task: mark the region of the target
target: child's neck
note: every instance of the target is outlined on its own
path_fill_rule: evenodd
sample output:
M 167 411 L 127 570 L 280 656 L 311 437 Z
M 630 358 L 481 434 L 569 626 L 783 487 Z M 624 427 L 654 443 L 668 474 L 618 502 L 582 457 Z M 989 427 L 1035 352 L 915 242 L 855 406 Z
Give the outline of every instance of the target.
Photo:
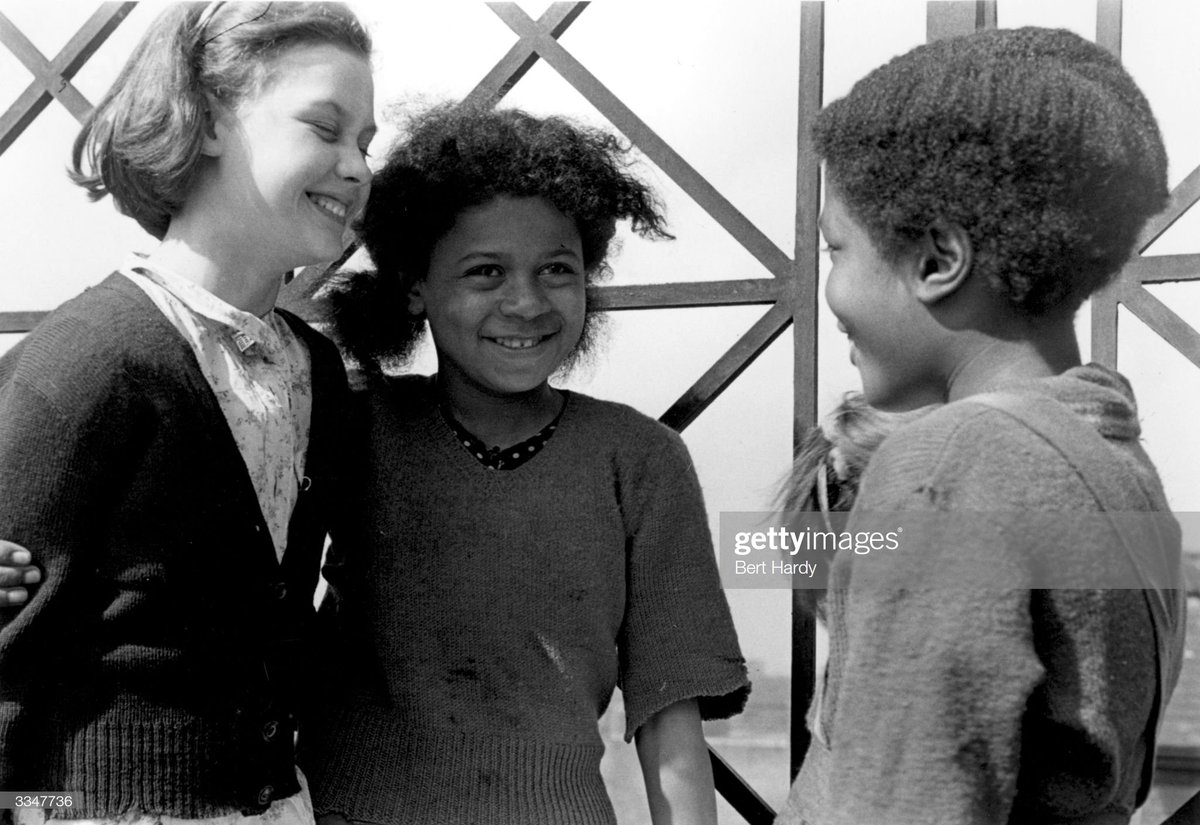
M 1018 338 L 1002 338 L 980 335 L 975 346 L 966 349 L 968 354 L 956 366 L 950 376 L 947 401 L 952 401 L 1007 385 L 1055 376 L 1083 363 L 1071 320 L 1034 328 L 1028 335 Z
M 271 271 L 241 258 L 227 245 L 212 243 L 187 231 L 187 225 L 178 226 L 174 219 L 171 226 L 159 247 L 148 256 L 147 263 L 151 266 L 158 265 L 191 281 L 232 306 L 260 317 L 265 315 L 274 307 L 284 272 Z
M 438 376 L 439 390 L 452 415 L 466 430 L 489 446 L 507 447 L 521 442 L 537 434 L 558 416 L 565 402 L 563 394 L 546 383 L 528 392 L 509 394 L 490 393 L 458 377 L 443 371 Z

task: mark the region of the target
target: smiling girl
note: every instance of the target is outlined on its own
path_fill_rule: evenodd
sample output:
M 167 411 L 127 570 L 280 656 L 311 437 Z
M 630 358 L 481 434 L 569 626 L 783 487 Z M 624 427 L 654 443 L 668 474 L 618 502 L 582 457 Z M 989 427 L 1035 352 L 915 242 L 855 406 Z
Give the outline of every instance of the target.
M 294 717 L 302 692 L 302 657 L 335 474 L 345 378 L 335 350 L 294 316 L 271 310 L 284 275 L 293 268 L 338 257 L 350 217 L 364 204 L 371 175 L 363 157 L 374 130 L 369 37 L 353 15 L 338 4 L 211 3 L 172 6 L 155 21 L 75 142 L 74 177 L 96 198 L 106 195 L 162 243 L 55 311 L 0 362 L 0 535 L 34 551 L 45 580 L 21 612 L 0 612 L 0 788 L 74 791 L 70 817 L 120 823 L 237 822 L 265 812 L 274 822 L 312 822 L 311 807 L 293 759 Z M 208 556 L 216 546 L 245 573 L 238 581 L 212 586 Z M 41 822 L 41 810 L 22 810 L 19 822 Z
M 625 701 L 627 739 L 636 739 L 654 822 L 715 823 L 712 779 L 700 721 L 738 713 L 750 688 L 717 574 L 700 487 L 679 435 L 628 407 L 556 388 L 549 379 L 585 348 L 594 325 L 584 288 L 601 274 L 618 218 L 645 236 L 666 236 L 652 192 L 625 171 L 625 152 L 613 136 L 518 112 L 441 108 L 416 119 L 377 177 L 362 231 L 379 274 L 349 276 L 333 294 L 335 333 L 364 366 L 362 462 L 326 570 L 332 595 L 322 609 L 333 625 L 336 686 L 302 730 L 301 745 L 319 813 L 377 823 L 613 823 L 615 818 L 599 769 L 604 747 L 596 726 L 618 684 Z M 439 360 L 436 376 L 387 377 L 380 364 L 408 349 L 428 321 Z

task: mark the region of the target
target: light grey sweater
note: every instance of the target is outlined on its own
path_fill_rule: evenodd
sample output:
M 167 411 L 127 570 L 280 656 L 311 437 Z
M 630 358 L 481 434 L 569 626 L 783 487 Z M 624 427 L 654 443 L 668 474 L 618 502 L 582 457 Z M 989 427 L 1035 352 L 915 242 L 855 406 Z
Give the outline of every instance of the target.
M 865 556 L 839 555 L 832 568 L 828 604 L 831 647 L 823 701 L 809 713 L 814 739 L 780 820 L 786 823 L 878 825 L 1061 822 L 1101 812 L 1129 814 L 1135 806 L 1149 743 L 1156 682 L 1155 639 L 1142 591 L 1134 589 L 1030 589 L 1073 573 L 1085 584 L 1105 568 L 1120 569 L 1125 553 L 1076 466 L 1053 444 L 1004 412 L 966 400 L 940 408 L 889 436 L 869 464 L 848 530 L 904 530 L 899 550 Z M 1156 472 L 1140 446 L 1136 407 L 1124 378 L 1093 364 L 1049 379 L 1003 389 L 1049 395 L 1076 413 L 1079 427 L 1094 427 L 1105 439 L 1094 444 L 1110 480 L 1126 497 L 1112 510 L 1167 509 Z M 1178 566 L 1178 526 L 1165 543 Z

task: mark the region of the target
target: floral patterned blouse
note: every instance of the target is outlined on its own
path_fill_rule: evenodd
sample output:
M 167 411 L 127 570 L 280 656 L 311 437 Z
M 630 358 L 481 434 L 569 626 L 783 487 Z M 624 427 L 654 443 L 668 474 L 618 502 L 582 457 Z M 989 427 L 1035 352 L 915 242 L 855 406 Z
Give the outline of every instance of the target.
M 281 561 L 286 545 L 289 521 L 300 491 L 305 484 L 304 463 L 309 438 L 312 403 L 311 363 L 307 350 L 280 315 L 272 311 L 262 318 L 232 306 L 188 279 L 159 267 L 150 270 L 143 259 L 135 257 L 120 271 L 144 291 L 191 345 L 203 374 L 211 386 L 244 461 L 274 543 L 277 559 Z

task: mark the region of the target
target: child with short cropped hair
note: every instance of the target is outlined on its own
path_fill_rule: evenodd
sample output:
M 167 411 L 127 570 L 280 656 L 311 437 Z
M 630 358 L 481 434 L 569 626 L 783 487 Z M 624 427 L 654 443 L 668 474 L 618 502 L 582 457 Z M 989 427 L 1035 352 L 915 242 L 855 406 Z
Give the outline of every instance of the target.
M 626 406 L 555 388 L 548 381 L 587 346 L 595 321 L 585 288 L 602 274 L 618 219 L 649 237 L 666 235 L 661 210 L 647 186 L 627 171 L 627 149 L 614 136 L 560 119 L 517 112 L 441 107 L 414 118 L 375 181 L 362 232 L 378 272 L 354 274 L 332 289 L 334 333 L 363 368 L 364 460 L 325 567 L 331 595 L 321 612 L 335 623 L 331 693 L 301 726 L 302 763 L 312 782 L 318 815 L 382 823 L 608 825 L 616 820 L 599 768 L 604 747 L 596 726 L 618 684 L 624 697 L 627 739 L 636 738 L 653 822 L 716 823 L 712 777 L 700 722 L 740 712 L 750 687 L 716 569 L 700 488 L 687 450 L 677 433 Z M 388 376 L 384 363 L 405 352 L 428 321 L 439 361 L 436 376 Z
M 162 244 L 56 310 L 0 360 L 0 536 L 32 551 L 45 580 L 20 611 L 0 609 L 0 788 L 71 792 L 70 818 L 126 825 L 191 821 L 312 823 L 312 808 L 294 760 L 294 721 L 304 692 L 313 595 L 339 468 L 346 384 L 336 349 L 292 315 L 271 311 L 284 276 L 291 269 L 338 258 L 348 223 L 365 201 L 371 176 L 363 155 L 374 130 L 369 36 L 351 11 L 337 3 L 218 3 L 172 5 L 152 23 L 109 92 L 89 117 L 74 147 L 74 178 L 96 198 L 106 194 Z M 231 582 L 212 580 L 214 548 L 241 571 Z M 42 809 L 18 809 L 18 823 L 41 823 Z
M 867 465 L 847 530 L 906 529 L 899 551 L 834 559 L 827 600 L 831 654 L 812 744 L 780 822 L 817 824 L 1125 822 L 1148 793 L 1158 721 L 1177 677 L 1183 641 L 1178 533 L 1153 466 L 1140 445 L 1136 405 L 1126 379 L 1098 364 L 1081 365 L 1071 317 L 1084 299 L 1117 274 L 1147 219 L 1166 204 L 1166 157 L 1156 124 L 1144 97 L 1114 56 L 1071 32 L 1030 29 L 985 32 L 924 45 L 878 68 L 820 114 L 814 130 L 828 185 L 821 225 L 833 260 L 825 295 L 850 345 L 868 403 L 891 411 L 947 402 L 886 437 Z M 1042 590 L 1047 569 L 1076 586 Z M 1092 576 L 1095 569 L 1120 570 L 1120 586 Z

